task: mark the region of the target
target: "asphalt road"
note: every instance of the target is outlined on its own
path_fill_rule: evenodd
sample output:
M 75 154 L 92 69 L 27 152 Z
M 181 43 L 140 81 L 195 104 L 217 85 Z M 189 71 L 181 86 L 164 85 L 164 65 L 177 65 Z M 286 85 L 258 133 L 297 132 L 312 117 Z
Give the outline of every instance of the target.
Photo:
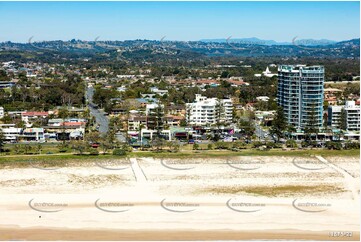
M 267 136 L 268 137 L 269 137 L 269 133 L 263 130 L 260 125 L 256 123 L 255 126 L 255 132 L 257 137 L 261 140 L 265 140 Z
M 91 115 L 95 117 L 96 121 L 99 126 L 99 132 L 102 133 L 107 133 L 109 129 L 109 121 L 107 117 L 106 115 L 105 117 L 105 112 L 97 108 L 96 109 L 93 103 L 92 102 L 92 98 L 94 93 L 94 89 L 93 87 L 89 87 L 88 86 L 86 96 L 87 94 L 88 105 Z

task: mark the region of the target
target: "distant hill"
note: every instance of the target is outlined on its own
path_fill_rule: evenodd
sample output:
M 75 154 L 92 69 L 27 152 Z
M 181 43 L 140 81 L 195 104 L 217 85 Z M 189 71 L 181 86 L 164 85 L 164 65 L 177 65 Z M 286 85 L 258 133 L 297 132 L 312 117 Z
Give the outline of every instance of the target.
M 349 40 L 338 42 L 334 45 L 338 46 L 348 46 L 359 47 L 360 45 L 360 39 L 351 39 L 353 40 Z
M 272 40 L 265 40 L 254 37 L 250 37 L 252 38 L 238 38 L 216 39 L 203 39 L 199 41 L 209 43 L 213 42 L 216 43 L 233 43 L 248 44 L 269 45 L 290 45 L 294 44 L 306 46 L 315 46 L 328 45 L 337 43 L 337 41 L 330 40 L 324 39 L 317 40 L 313 39 L 295 39 L 289 42 L 279 42 Z
M 249 44 L 268 45 L 275 45 L 282 44 L 272 40 L 264 40 L 254 37 L 250 37 L 252 38 L 237 38 L 219 39 L 205 39 L 199 40 L 202 42 L 209 43 L 213 42 L 218 43 L 230 43 L 245 44 Z
M 162 60 L 180 59 L 185 60 L 206 57 L 224 56 L 245 57 L 301 57 L 324 58 L 360 58 L 360 39 L 355 39 L 338 42 L 327 40 L 312 40 L 314 39 L 302 40 L 294 39 L 292 43 L 283 43 L 270 40 L 264 40 L 253 38 L 234 39 L 230 38 L 226 39 L 217 39 L 197 41 L 168 41 L 146 40 L 106 41 L 89 41 L 77 40 L 63 41 L 59 40 L 55 41 L 20 43 L 6 42 L 0 43 L 0 60 L 7 60 L 10 58 L 29 58 L 34 56 L 34 58 L 66 58 L 103 58 L 107 57 L 130 61 L 135 60 L 141 60 L 145 61 L 153 59 Z

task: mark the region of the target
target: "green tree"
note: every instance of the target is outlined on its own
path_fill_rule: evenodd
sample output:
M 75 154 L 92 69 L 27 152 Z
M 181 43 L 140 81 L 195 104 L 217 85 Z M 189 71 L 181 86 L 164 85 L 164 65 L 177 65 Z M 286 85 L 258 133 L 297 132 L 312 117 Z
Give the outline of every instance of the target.
M 4 70 L 0 70 L 0 81 L 9 81 L 10 79 L 6 73 L 6 71 Z
M 274 119 L 272 123 L 272 127 L 270 129 L 270 133 L 271 135 L 276 137 L 276 141 L 279 142 L 280 138 L 284 137 L 284 131 L 286 130 L 287 126 L 287 121 L 284 115 L 284 112 L 282 107 L 278 107 L 276 111 L 276 113 Z
M 38 154 L 41 154 L 42 150 L 42 148 L 43 148 L 41 144 L 39 144 L 36 146 L 36 150 Z
M 2 152 L 4 145 L 5 137 L 1 129 L 0 130 L 0 152 Z
M 25 154 L 29 154 L 32 149 L 33 148 L 29 145 L 27 143 L 24 147 L 24 152 Z
M 15 144 L 14 149 L 15 154 L 20 154 L 22 151 L 22 149 L 20 145 L 16 145 Z
M 182 127 L 186 127 L 187 126 L 187 122 L 186 119 L 182 119 L 180 122 L 180 126 Z
M 297 144 L 295 140 L 287 140 L 286 142 L 286 146 L 289 148 L 297 148 Z
M 343 107 L 340 114 L 340 129 L 343 130 L 347 130 L 347 114 L 345 109 Z
M 58 112 L 57 116 L 60 118 L 64 120 L 65 119 L 69 117 L 69 112 L 66 108 L 62 108 L 58 110 Z
M 92 144 L 97 143 L 99 143 L 101 139 L 100 134 L 98 131 L 93 131 L 95 132 L 89 132 L 91 133 L 87 134 L 86 139 L 86 141 Z
M 168 146 L 170 151 L 173 152 L 178 152 L 180 148 L 180 146 L 179 142 L 175 141 L 169 141 L 167 142 L 167 146 Z
M 9 124 L 13 123 L 13 119 L 6 113 L 2 119 L 1 119 L 3 123 L 8 124 Z
M 251 139 L 251 138 L 255 133 L 255 129 L 254 124 L 252 120 L 249 120 L 241 119 L 239 123 L 239 127 L 241 128 L 241 132 L 245 137 L 246 135 L 247 139 Z
M 305 135 L 305 139 L 308 141 L 311 140 L 312 135 L 317 135 L 319 131 L 319 127 L 318 120 L 317 116 L 316 109 L 315 105 L 312 105 L 311 108 L 308 119 L 304 128 Z
M 224 122 L 223 123 L 224 119 L 225 108 L 223 102 L 219 99 L 218 98 L 216 104 L 215 109 L 216 125 L 219 130 L 219 128 Z
M 112 148 L 113 148 L 113 142 L 110 141 L 110 139 L 101 139 L 100 143 L 100 147 L 103 153 L 104 156 L 108 150 Z
M 85 150 L 86 150 L 88 146 L 87 143 L 81 140 L 73 140 L 75 141 L 71 141 L 71 145 L 72 149 L 78 151 L 78 154 L 82 155 Z
M 162 150 L 165 142 L 163 141 L 165 140 L 160 137 L 156 137 L 152 140 L 151 144 L 153 148 L 154 147 L 157 152 Z

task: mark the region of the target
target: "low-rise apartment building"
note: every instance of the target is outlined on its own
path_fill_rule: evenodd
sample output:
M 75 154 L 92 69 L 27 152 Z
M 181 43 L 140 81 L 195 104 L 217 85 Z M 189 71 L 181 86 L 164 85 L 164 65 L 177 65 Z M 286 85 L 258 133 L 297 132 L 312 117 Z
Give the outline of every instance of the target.
M 170 115 L 166 115 L 164 118 L 164 123 L 169 127 L 179 127 L 181 125 L 181 121 L 185 119 L 184 117 L 180 116 Z
M 27 124 L 28 124 L 33 121 L 38 119 L 41 118 L 46 119 L 44 118 L 48 117 L 49 113 L 47 112 L 25 112 L 21 113 L 22 122 L 23 121 Z
M 345 113 L 345 119 L 346 123 L 347 131 L 360 131 L 360 106 L 356 105 L 355 106 L 355 101 L 347 101 L 345 105 L 343 106 L 329 106 L 328 109 L 328 125 L 334 128 L 340 128 L 341 126 L 341 114 L 343 109 Z
M 186 104 L 187 113 L 186 114 L 187 121 L 189 124 L 206 126 L 218 123 L 228 123 L 232 122 L 233 104 L 231 99 L 225 99 L 209 98 L 205 97 L 200 94 L 196 94 L 195 102 Z
M 44 130 L 43 128 L 26 128 L 25 130 L 24 128 L 22 135 L 19 136 L 21 140 L 28 141 L 34 141 L 43 142 L 45 141 Z
M 5 142 L 15 142 L 17 141 L 19 136 L 20 136 L 22 132 L 22 128 L 17 128 L 16 129 L 15 124 L 0 124 L 0 131 L 3 133 Z
M 133 116 L 128 119 L 128 130 L 131 131 L 137 131 L 141 129 L 142 128 L 146 128 L 147 126 L 147 117 L 145 116 Z

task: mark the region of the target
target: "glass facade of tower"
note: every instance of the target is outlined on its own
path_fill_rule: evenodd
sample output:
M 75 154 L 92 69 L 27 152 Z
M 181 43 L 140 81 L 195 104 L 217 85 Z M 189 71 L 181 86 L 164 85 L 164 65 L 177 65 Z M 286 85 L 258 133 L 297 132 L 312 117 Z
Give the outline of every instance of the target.
M 278 105 L 283 107 L 286 119 L 287 119 L 288 123 L 297 128 L 303 128 L 308 124 L 311 117 L 313 114 L 315 116 L 313 120 L 317 126 L 322 127 L 323 121 L 323 101 L 324 79 L 324 66 L 319 66 L 289 65 L 279 65 L 278 70 L 278 94 L 277 92 Z

